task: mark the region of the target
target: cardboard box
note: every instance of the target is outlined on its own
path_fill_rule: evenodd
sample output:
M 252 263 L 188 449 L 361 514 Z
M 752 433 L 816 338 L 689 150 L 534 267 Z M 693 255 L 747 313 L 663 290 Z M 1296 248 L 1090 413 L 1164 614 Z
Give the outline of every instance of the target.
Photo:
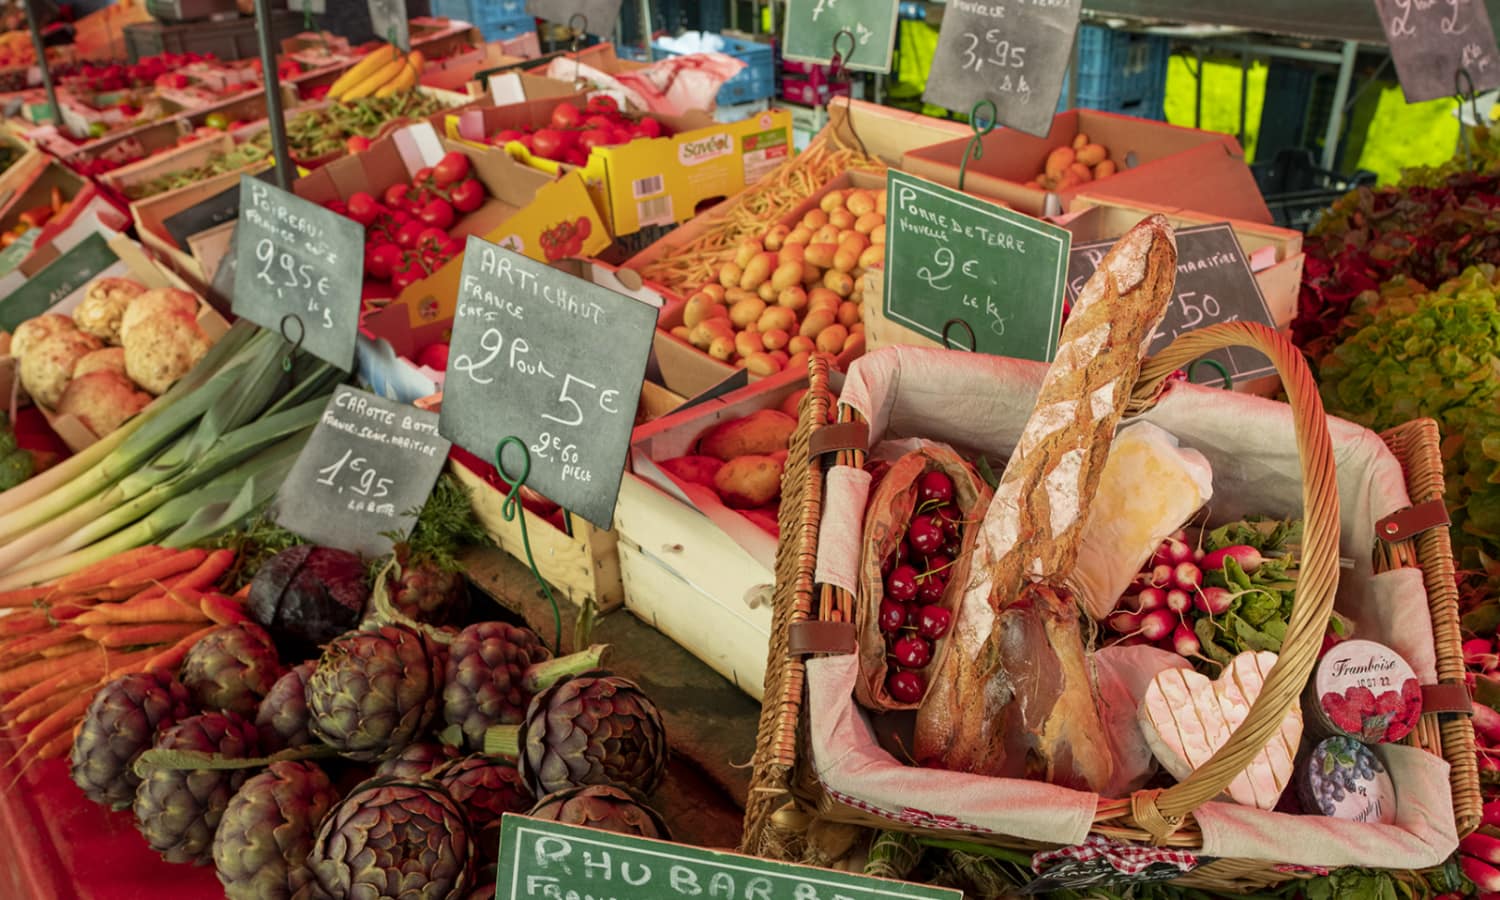
M 209 290 L 211 278 L 188 248 L 177 244 L 165 227 L 166 219 L 235 186 L 243 174 L 257 174 L 270 168 L 273 163 L 268 160 L 239 171 L 226 173 L 148 198 L 130 203 L 130 209 L 140 240 L 166 266 L 186 281 L 197 293 L 204 294 Z
M 14 157 L 11 163 L 0 172 L 0 212 L 7 208 L 14 195 L 32 180 L 48 163 L 48 157 L 31 143 L 13 135 L 5 130 L 0 130 L 0 144 Z
M 128 218 L 93 183 L 81 178 L 61 163 L 50 161 L 45 165 L 33 168 L 11 185 L 13 192 L 8 198 L 0 198 L 0 232 L 9 231 L 19 223 L 19 216 L 25 211 L 51 204 L 54 187 L 68 203 L 66 209 L 48 220 L 36 239 L 35 246 L 42 247 L 53 241 L 60 233 L 81 221 L 97 219 L 115 230 L 121 230 L 128 225 Z
M 703 402 L 637 428 L 632 436 L 631 464 L 622 482 L 614 519 L 627 609 L 674 640 L 755 699 L 762 695 L 772 619 L 770 592 L 774 584 L 777 538 L 722 503 L 711 489 L 678 481 L 657 466 L 655 462 L 689 454 L 703 433 L 718 423 L 780 406 L 787 397 L 808 385 L 807 373 L 786 371 L 719 398 Z
M 499 42 L 491 42 L 479 46 L 468 52 L 425 65 L 420 80 L 421 84 L 467 94 L 472 97 L 484 97 L 485 91 L 478 79 L 480 73 L 496 68 L 517 65 L 525 62 L 525 58 L 504 53 Z
M 1040 138 L 1011 129 L 998 128 L 983 138 L 983 156 L 968 163 L 964 191 L 1002 201 L 1019 211 L 1036 216 L 1059 210 L 1048 210 L 1048 195 L 1054 192 L 1061 209 L 1067 209 L 1074 196 L 1095 193 L 1178 208 L 1192 207 L 1208 214 L 1266 224 L 1273 221 L 1238 144 L 1232 136 L 1092 110 L 1076 109 L 1057 114 L 1047 137 Z M 1066 191 L 1048 192 L 1025 184 L 1044 171 L 1046 158 L 1053 149 L 1070 144 L 1080 131 L 1106 148 L 1122 170 L 1113 176 Z M 901 161 L 902 169 L 949 187 L 957 187 L 960 168 L 972 134 L 906 152 Z
M 129 277 L 152 289 L 169 287 L 188 290 L 187 285 L 170 273 L 153 265 L 140 245 L 122 235 L 116 235 L 108 241 L 111 250 L 119 257 L 119 261 L 88 282 L 104 277 Z M 82 421 L 71 415 L 58 413 L 38 406 L 51 428 L 73 452 L 80 452 L 98 441 L 102 436 L 94 434 Z M 8 334 L 4 353 L 0 353 L 0 394 L 7 406 L 16 393 L 17 359 L 8 355 Z M 212 342 L 216 342 L 229 328 L 229 323 L 200 298 L 198 317 L 199 325 Z M 49 312 L 69 313 L 82 301 L 87 289 L 87 283 L 59 299 Z
M 581 49 L 575 52 L 571 51 L 558 54 L 554 59 L 572 60 L 611 76 L 646 68 L 648 64 L 639 61 L 624 59 L 616 54 L 614 44 L 610 42 L 602 42 L 595 45 Z M 546 63 L 527 69 L 531 73 L 544 75 L 552 65 L 553 59 L 549 59 Z

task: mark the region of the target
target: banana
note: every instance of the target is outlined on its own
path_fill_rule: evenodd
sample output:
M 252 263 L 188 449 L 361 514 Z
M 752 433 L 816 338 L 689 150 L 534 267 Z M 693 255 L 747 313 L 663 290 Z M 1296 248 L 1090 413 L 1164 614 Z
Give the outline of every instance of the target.
M 391 96 L 399 91 L 408 90 L 415 85 L 417 78 L 417 70 L 403 59 L 403 68 L 394 78 L 387 82 L 376 91 L 373 96 L 377 98 L 383 98 Z
M 396 58 L 346 91 L 339 99 L 345 101 L 358 99 L 370 96 L 377 90 L 397 77 L 408 65 L 404 57 L 397 54 Z
M 334 100 L 342 99 L 343 95 L 351 88 L 360 83 L 367 77 L 392 62 L 394 58 L 399 58 L 399 53 L 393 45 L 386 44 L 371 52 L 337 79 L 330 88 L 327 96 Z
M 425 58 L 421 51 L 417 50 L 412 50 L 409 56 L 409 62 L 419 76 L 423 71 L 425 63 Z

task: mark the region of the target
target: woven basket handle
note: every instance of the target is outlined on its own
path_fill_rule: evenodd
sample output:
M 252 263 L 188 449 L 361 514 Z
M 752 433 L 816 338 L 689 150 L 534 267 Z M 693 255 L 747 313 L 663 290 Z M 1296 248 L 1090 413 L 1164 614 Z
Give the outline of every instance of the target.
M 1130 800 L 1135 822 L 1161 842 L 1180 826 L 1187 814 L 1222 792 L 1268 744 L 1299 699 L 1317 658 L 1332 610 L 1339 572 L 1340 511 L 1335 466 L 1325 412 L 1315 382 L 1299 350 L 1278 333 L 1262 325 L 1230 321 L 1185 334 L 1143 365 L 1131 402 L 1133 412 L 1151 408 L 1167 376 L 1208 352 L 1232 346 L 1255 348 L 1270 358 L 1282 378 L 1292 411 L 1303 478 L 1303 530 L 1302 556 L 1292 612 L 1280 653 L 1248 715 L 1222 748 L 1185 780 L 1166 790 L 1137 792 Z

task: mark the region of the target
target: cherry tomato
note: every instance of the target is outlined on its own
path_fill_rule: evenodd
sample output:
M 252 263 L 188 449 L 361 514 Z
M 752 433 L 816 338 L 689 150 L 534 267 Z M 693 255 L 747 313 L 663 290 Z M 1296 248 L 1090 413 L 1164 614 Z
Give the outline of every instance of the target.
M 553 127 L 559 129 L 573 128 L 578 126 L 581 116 L 579 109 L 570 102 L 561 102 L 554 108 L 551 120 Z
M 392 287 L 398 294 L 426 276 L 412 260 L 408 262 L 405 269 L 395 273 L 391 280 Z
M 564 133 L 556 129 L 546 128 L 539 130 L 531 136 L 533 151 L 537 155 L 547 159 L 560 161 L 565 145 Z
M 418 215 L 419 219 L 429 227 L 442 230 L 446 238 L 446 230 L 452 226 L 455 220 L 454 208 L 449 202 L 439 198 L 432 200 L 422 207 Z
M 639 121 L 638 125 L 646 136 L 653 138 L 659 137 L 663 134 L 661 123 L 653 117 L 645 116 Z
M 426 226 L 419 221 L 412 221 L 403 225 L 397 232 L 395 241 L 397 245 L 403 249 L 409 249 L 416 246 L 422 233 Z
M 375 278 L 388 281 L 401 261 L 401 251 L 396 245 L 387 241 L 381 240 L 366 245 L 365 267 L 368 274 Z
M 347 202 L 349 218 L 365 226 L 369 226 L 380 213 L 378 203 L 372 195 L 361 191 L 351 195 Z
M 413 185 L 427 185 L 432 179 L 434 168 L 433 167 L 422 167 L 413 176 Z
M 587 111 L 593 113 L 598 113 L 617 112 L 619 108 L 615 98 L 606 94 L 597 94 L 588 98 L 586 105 Z
M 383 198 L 385 205 L 393 210 L 403 210 L 408 208 L 408 191 L 409 185 L 402 183 L 398 183 L 390 186 L 384 191 Z
M 463 180 L 468 176 L 470 169 L 469 159 L 460 151 L 451 151 L 445 155 L 433 169 L 433 179 L 438 186 L 447 186 Z
M 453 206 L 458 212 L 467 214 L 476 210 L 482 205 L 485 199 L 485 191 L 483 186 L 477 179 L 469 178 L 458 183 L 451 188 L 450 199 Z

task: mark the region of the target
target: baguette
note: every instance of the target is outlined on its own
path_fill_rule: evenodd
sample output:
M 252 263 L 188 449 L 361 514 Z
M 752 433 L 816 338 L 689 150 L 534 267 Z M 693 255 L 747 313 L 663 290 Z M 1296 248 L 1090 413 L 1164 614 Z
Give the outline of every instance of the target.
M 1074 563 L 1092 499 L 1152 333 L 1162 318 L 1175 281 L 1176 252 L 1174 236 L 1164 217 L 1156 215 L 1142 221 L 1116 243 L 1085 286 L 1063 330 L 1057 354 L 982 523 L 968 586 L 960 603 L 953 633 L 918 715 L 914 754 L 920 764 L 995 776 L 1040 778 L 1059 784 L 1097 791 L 1109 782 L 1114 766 L 1098 715 L 1079 625 L 1078 605 L 1063 584 Z

